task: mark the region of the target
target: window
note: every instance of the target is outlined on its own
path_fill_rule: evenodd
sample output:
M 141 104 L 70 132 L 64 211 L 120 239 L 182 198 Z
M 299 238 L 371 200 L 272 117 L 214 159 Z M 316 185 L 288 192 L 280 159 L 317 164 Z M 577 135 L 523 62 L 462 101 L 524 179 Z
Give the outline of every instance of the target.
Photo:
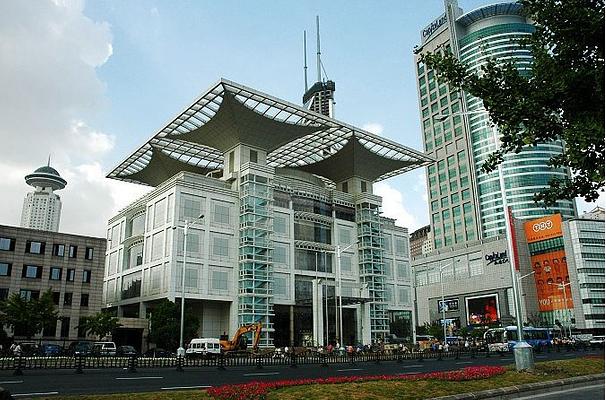
M 42 272 L 42 268 L 41 266 L 29 265 L 24 265 L 22 272 L 22 277 L 25 278 L 41 278 Z
M 367 182 L 363 181 L 361 181 L 361 192 L 363 193 L 367 192 Z
M 64 257 L 65 253 L 65 245 L 61 244 L 53 244 L 53 255 L 56 256 L 60 257 Z
M 62 276 L 62 268 L 56 267 L 51 267 L 50 270 L 49 279 L 52 280 L 61 280 Z
M 83 275 L 82 282 L 85 283 L 90 283 L 91 281 L 91 274 L 92 274 L 91 270 L 85 270 L 83 271 Z
M 230 210 L 229 206 L 217 204 L 215 204 L 214 209 L 213 222 L 222 224 L 226 224 L 226 225 L 230 223 Z
M 21 289 L 20 291 L 20 295 L 22 299 L 29 301 L 33 299 L 38 299 L 39 297 L 39 291 L 25 289 Z
M 342 191 L 346 193 L 348 193 L 348 182 L 343 182 L 342 185 Z
M 94 249 L 91 247 L 86 247 L 85 254 L 85 259 L 88 260 L 93 260 Z
M 182 194 L 179 202 L 180 210 L 179 214 L 180 216 L 180 220 L 186 220 L 190 221 L 198 218 L 203 212 L 204 198 L 188 194 Z
M 12 238 L 0 237 L 0 250 L 7 251 L 14 251 L 15 245 L 15 239 Z
M 61 330 L 60 335 L 62 338 L 66 338 L 69 337 L 70 319 L 69 317 L 62 317 L 61 320 Z
M 68 282 L 74 282 L 75 278 L 75 269 L 67 269 L 66 280 Z
M 142 265 L 143 261 L 143 243 L 141 242 L 131 246 L 128 251 L 129 256 L 129 260 L 126 266 L 126 270 L 132 268 L 136 266 Z
M 160 231 L 152 236 L 151 259 L 152 261 L 157 260 L 163 257 L 164 253 L 164 246 L 165 242 L 164 231 Z
M 73 297 L 73 293 L 67 292 L 64 294 L 64 298 L 63 305 L 66 306 L 71 306 L 72 304 Z
M 60 302 L 60 292 L 54 292 L 52 293 L 53 303 L 58 306 Z
M 89 303 L 89 294 L 83 293 L 82 293 L 80 299 L 80 306 L 83 307 L 88 307 Z
M 258 163 L 258 152 L 253 150 L 250 150 L 250 162 L 254 163 Z
M 228 156 L 228 161 L 229 159 L 228 166 L 228 172 L 230 172 L 230 173 L 234 171 L 234 151 L 231 151 Z
M 288 258 L 288 249 L 286 245 L 280 245 L 276 244 L 274 248 L 273 255 L 273 260 L 274 264 L 287 264 Z
M 213 245 L 212 254 L 216 256 L 225 257 L 229 257 L 229 241 L 227 238 L 215 237 L 213 239 Z
M 212 275 L 211 288 L 215 290 L 228 290 L 228 272 L 220 271 L 212 271 Z
M 2 262 L 0 262 L 0 276 L 9 276 L 11 275 L 12 265 L 13 264 Z
M 163 199 L 155 203 L 154 208 L 154 213 L 153 228 L 157 228 L 165 224 L 166 220 L 166 199 Z
M 69 258 L 76 258 L 77 256 L 77 246 L 73 245 L 70 245 L 69 248 Z
M 285 218 L 287 217 L 282 214 L 275 214 L 273 220 L 274 233 L 283 236 L 288 236 L 287 223 L 287 219 Z
M 26 244 L 26 253 L 35 254 L 44 254 L 45 246 L 45 242 L 31 241 L 27 241 Z
M 5 300 L 8 298 L 9 293 L 9 289 L 7 288 L 0 288 L 0 301 Z

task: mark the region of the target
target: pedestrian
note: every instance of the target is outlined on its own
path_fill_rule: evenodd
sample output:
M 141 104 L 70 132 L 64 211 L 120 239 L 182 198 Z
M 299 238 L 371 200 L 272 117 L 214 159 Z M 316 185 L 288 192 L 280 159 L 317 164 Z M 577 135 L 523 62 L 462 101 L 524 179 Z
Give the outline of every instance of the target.
M 22 349 L 20 344 L 17 344 L 13 351 L 14 356 L 18 357 L 21 356 L 22 352 Z

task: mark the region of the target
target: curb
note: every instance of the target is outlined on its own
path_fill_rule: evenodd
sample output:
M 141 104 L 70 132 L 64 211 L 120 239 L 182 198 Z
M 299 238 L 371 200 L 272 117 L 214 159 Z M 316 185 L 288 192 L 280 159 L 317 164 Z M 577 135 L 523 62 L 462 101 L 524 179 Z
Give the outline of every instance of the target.
M 464 393 L 433 398 L 435 400 L 466 400 L 489 399 L 511 399 L 519 397 L 521 395 L 530 395 L 538 393 L 546 393 L 555 392 L 563 387 L 572 388 L 584 386 L 584 384 L 597 381 L 604 382 L 604 374 L 592 374 L 594 375 L 581 376 L 544 382 L 531 383 L 515 386 L 486 390 L 478 392 Z

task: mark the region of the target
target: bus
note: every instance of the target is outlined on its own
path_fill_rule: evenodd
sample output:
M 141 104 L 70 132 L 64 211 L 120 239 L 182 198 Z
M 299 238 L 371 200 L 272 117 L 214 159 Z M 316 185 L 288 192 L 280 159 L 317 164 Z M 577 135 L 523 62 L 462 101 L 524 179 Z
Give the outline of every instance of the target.
M 517 326 L 506 326 L 508 327 L 496 328 L 492 328 L 487 330 L 484 335 L 484 340 L 490 352 L 506 352 L 512 350 L 517 341 Z M 546 346 L 551 343 L 553 336 L 552 329 L 545 328 L 523 327 L 523 334 L 524 340 L 534 348 Z

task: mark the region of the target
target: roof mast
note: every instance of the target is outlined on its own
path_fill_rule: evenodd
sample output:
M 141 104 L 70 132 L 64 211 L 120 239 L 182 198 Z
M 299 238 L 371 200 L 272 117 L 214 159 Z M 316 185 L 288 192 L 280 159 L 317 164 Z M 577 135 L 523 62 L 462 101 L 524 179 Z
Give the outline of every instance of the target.
M 307 69 L 307 55 L 306 36 L 306 32 L 304 29 L 304 71 L 305 89 L 306 93 L 308 89 Z
M 322 82 L 321 75 L 321 61 L 320 40 L 320 28 L 319 15 L 317 15 L 316 18 L 317 38 L 317 82 Z

